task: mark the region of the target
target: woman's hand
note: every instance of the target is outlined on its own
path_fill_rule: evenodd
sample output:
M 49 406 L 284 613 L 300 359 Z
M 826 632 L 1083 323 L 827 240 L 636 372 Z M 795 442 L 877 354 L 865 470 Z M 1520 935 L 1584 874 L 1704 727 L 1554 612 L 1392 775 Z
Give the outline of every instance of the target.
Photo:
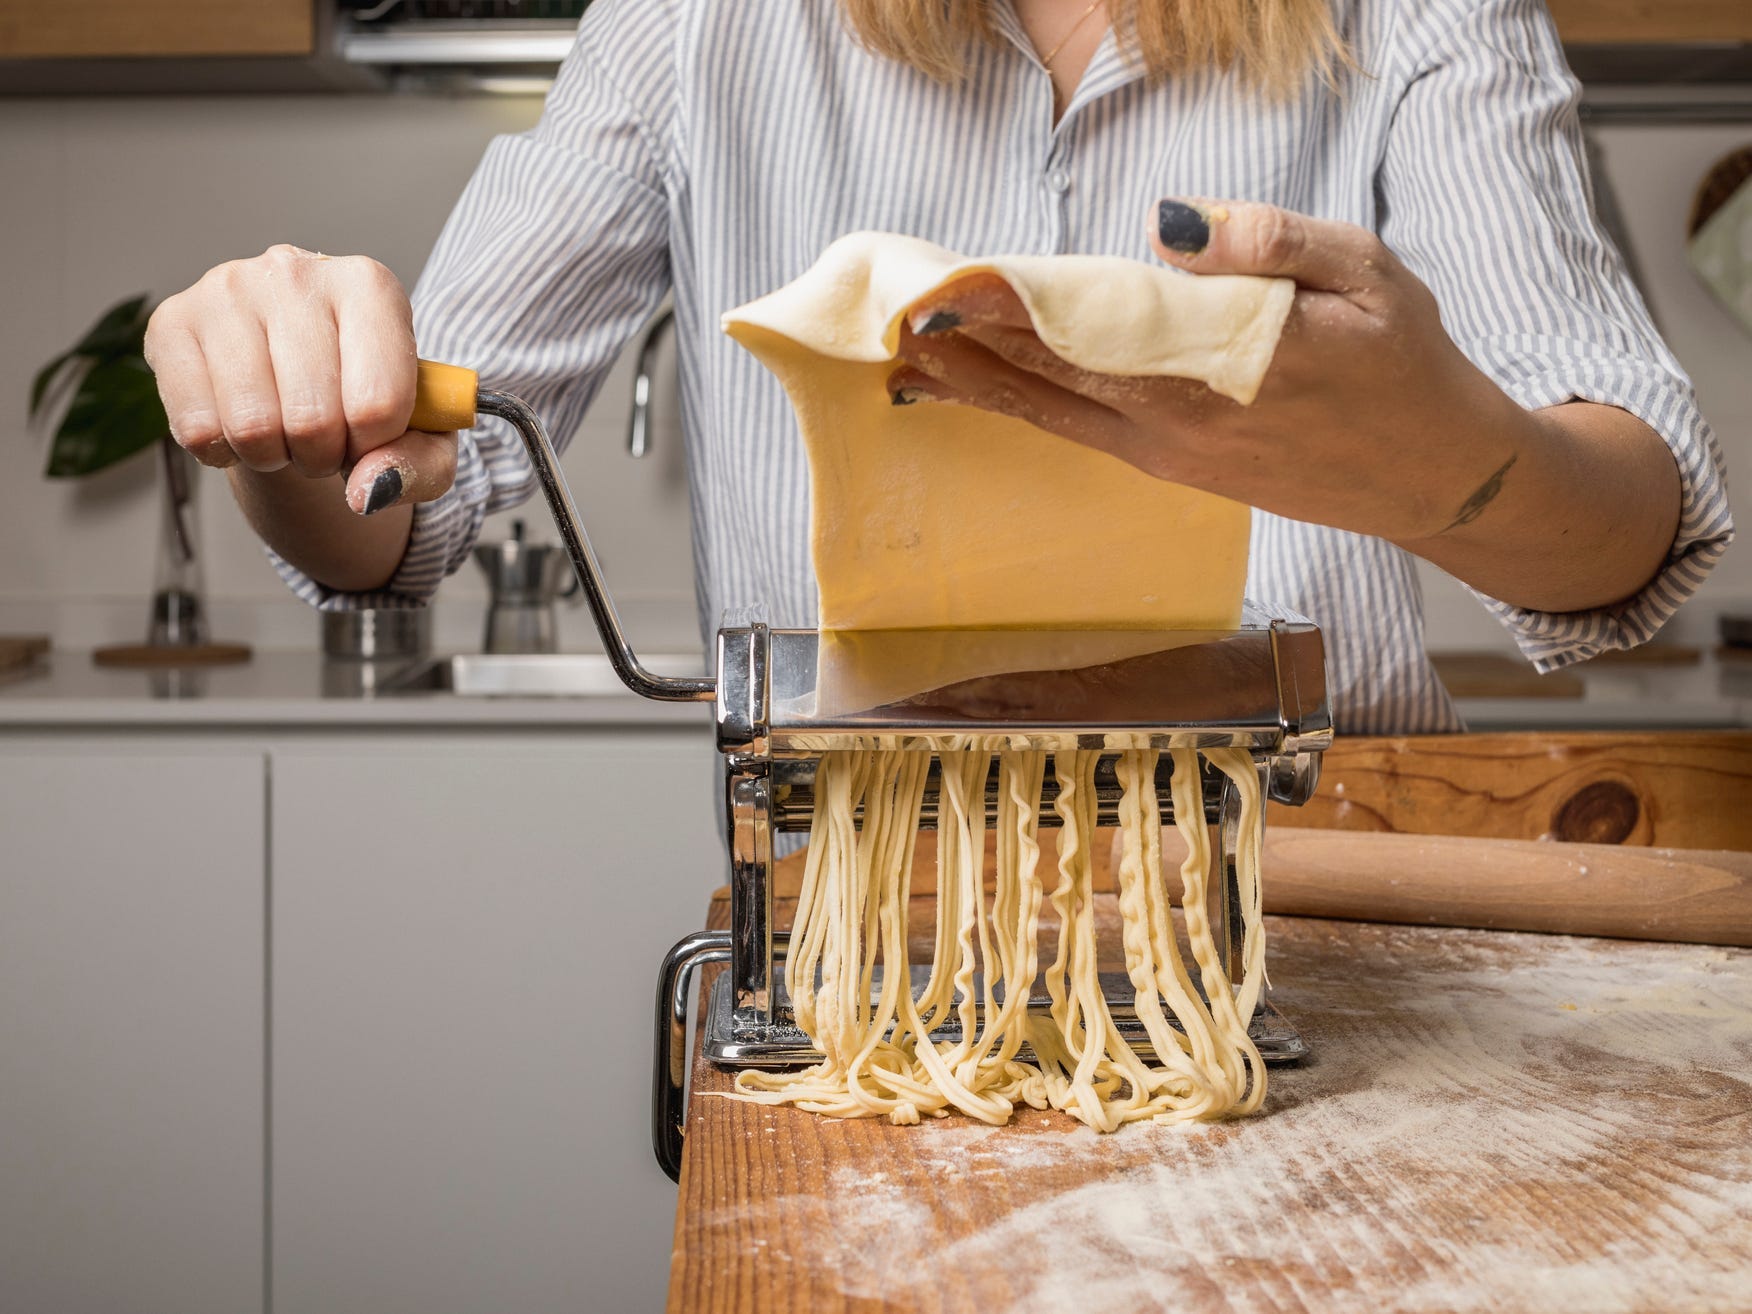
M 970 277 L 912 315 L 889 386 L 898 404 L 933 399 L 1005 413 L 1111 454 L 1161 478 L 1214 492 L 1284 516 L 1382 537 L 1408 547 L 1497 598 L 1544 610 L 1573 610 L 1613 602 L 1634 592 L 1660 567 L 1677 525 L 1679 485 L 1676 467 L 1660 436 L 1626 412 L 1580 402 L 1529 413 L 1472 364 L 1445 333 L 1433 294 L 1367 229 L 1250 203 L 1164 203 L 1150 240 L 1165 261 L 1192 272 L 1285 276 L 1299 284 L 1290 315 L 1256 401 L 1245 407 L 1191 380 L 1095 375 L 1068 365 L 1039 341 L 1017 296 L 995 276 Z
M 345 506 L 366 516 L 401 503 L 434 499 L 450 487 L 455 471 L 455 434 L 423 434 L 407 429 L 415 398 L 416 363 L 409 300 L 392 272 L 364 256 L 331 258 L 281 244 L 256 257 L 222 264 L 157 308 L 147 329 L 146 346 L 175 439 L 204 465 L 241 468 L 264 475 L 287 470 L 314 481 L 345 473 Z
M 1257 399 L 1246 407 L 1187 379 L 1098 376 L 1069 366 L 1039 341 L 1016 294 L 995 275 L 963 280 L 945 300 L 921 309 L 900 347 L 905 367 L 890 378 L 891 389 L 916 388 L 922 395 L 1018 416 L 1062 436 L 1099 448 L 1159 477 L 1210 491 L 1280 514 L 1400 540 L 1434 536 L 1463 514 L 1473 490 L 1484 490 L 1514 458 L 1513 431 L 1526 416 L 1466 360 L 1445 334 L 1431 293 L 1370 233 L 1354 225 L 1318 220 L 1262 205 L 1234 204 L 1172 210 L 1169 235 L 1182 250 L 1151 237 L 1164 259 L 1195 272 L 1282 275 L 1299 283 L 1292 310 Z

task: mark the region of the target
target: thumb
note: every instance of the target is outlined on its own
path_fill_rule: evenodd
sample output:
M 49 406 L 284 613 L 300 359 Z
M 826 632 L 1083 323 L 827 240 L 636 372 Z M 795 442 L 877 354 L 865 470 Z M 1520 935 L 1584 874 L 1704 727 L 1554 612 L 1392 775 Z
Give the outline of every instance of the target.
M 455 478 L 457 459 L 457 433 L 434 433 L 412 430 L 374 449 L 356 463 L 346 480 L 346 501 L 353 512 L 368 516 L 396 504 L 434 501 L 450 488 Z
M 1266 204 L 1170 198 L 1159 201 L 1151 241 L 1160 256 L 1177 267 L 1204 274 L 1224 273 L 1288 277 L 1307 288 L 1345 294 L 1360 292 L 1379 282 L 1392 257 L 1374 233 L 1352 224 L 1317 218 Z

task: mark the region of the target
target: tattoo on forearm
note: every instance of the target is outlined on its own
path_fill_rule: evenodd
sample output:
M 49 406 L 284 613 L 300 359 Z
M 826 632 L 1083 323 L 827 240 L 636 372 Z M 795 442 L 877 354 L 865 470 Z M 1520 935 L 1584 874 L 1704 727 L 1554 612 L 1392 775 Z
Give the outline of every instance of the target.
M 1476 520 L 1501 491 L 1506 474 L 1516 462 L 1518 455 L 1513 455 L 1488 478 L 1463 504 L 1454 520 L 1442 532 L 1446 532 Z

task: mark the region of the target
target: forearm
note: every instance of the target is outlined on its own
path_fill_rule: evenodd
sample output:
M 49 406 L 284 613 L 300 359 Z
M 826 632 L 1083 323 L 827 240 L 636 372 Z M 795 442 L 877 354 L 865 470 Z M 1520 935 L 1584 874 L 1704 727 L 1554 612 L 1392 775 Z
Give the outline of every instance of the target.
M 1493 598 L 1531 610 L 1567 613 L 1604 606 L 1630 598 L 1658 572 L 1674 542 L 1680 513 L 1681 483 L 1676 462 L 1661 437 L 1635 416 L 1614 407 L 1577 402 L 1530 413 L 1510 404 L 1503 416 L 1508 442 L 1491 456 L 1476 485 L 1457 496 L 1446 490 L 1451 516 L 1439 498 L 1432 503 L 1444 525 L 1426 537 L 1396 540 L 1404 547 Z
M 412 507 L 397 504 L 365 517 L 347 507 L 342 476 L 310 480 L 289 466 L 271 473 L 255 472 L 238 463 L 227 471 L 237 503 L 254 531 L 282 557 L 326 587 L 345 592 L 368 592 L 386 587 L 405 554 L 412 523 Z

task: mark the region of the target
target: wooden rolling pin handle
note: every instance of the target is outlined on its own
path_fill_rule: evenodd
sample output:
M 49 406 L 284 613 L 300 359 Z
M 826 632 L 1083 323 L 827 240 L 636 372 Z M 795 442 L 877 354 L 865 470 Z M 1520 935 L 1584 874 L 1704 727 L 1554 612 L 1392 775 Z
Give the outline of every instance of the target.
M 1752 945 L 1752 854 L 1591 844 L 1268 828 L 1262 864 L 1265 911 L 1334 918 L 1743 946 Z
M 1752 947 L 1752 853 L 1294 828 L 1276 825 L 1267 828 L 1262 863 L 1263 902 L 1266 913 L 1362 921 L 1537 932 Z M 1185 856 L 1185 847 L 1174 827 L 1163 828 L 1163 866 L 1171 872 Z M 1115 835 L 1113 862 L 1118 867 L 1120 839 Z
M 475 424 L 478 387 L 478 376 L 474 370 L 420 359 L 417 363 L 416 401 L 409 423 L 410 429 L 438 433 L 471 428 Z

